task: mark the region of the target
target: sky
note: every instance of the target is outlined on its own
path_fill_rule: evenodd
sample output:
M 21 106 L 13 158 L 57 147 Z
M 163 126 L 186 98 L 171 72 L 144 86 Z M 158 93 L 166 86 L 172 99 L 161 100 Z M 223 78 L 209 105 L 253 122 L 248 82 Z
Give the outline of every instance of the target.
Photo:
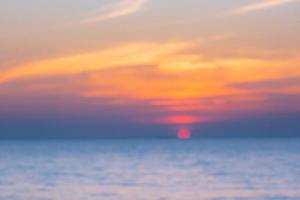
M 0 1 L 0 138 L 20 138 L 101 137 L 175 137 L 178 130 L 184 128 L 190 130 L 194 137 L 207 136 L 300 136 L 300 0 L 294 0 L 184 0 L 79 0 L 75 1 L 67 0 L 22 0 Z

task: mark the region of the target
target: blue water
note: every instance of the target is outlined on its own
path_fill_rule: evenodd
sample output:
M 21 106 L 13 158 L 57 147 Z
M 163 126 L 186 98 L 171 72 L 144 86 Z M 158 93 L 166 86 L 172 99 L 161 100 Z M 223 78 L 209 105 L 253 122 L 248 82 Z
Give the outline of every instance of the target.
M 300 199 L 300 139 L 281 139 L 210 139 L 185 141 L 162 139 L 145 140 L 139 139 L 111 140 L 82 140 L 0 141 L 0 200 L 7 200 L 156 200 L 244 200 L 252 199 L 263 200 Z

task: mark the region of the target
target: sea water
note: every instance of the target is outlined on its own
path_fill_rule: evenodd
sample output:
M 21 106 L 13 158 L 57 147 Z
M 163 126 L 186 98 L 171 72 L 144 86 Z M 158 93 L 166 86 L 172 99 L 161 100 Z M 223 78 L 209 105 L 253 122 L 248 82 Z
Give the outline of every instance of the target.
M 175 140 L 169 139 L 110 139 L 88 140 L 8 140 L 0 141 L 0 200 L 7 200 L 203 200 L 242 200 L 246 199 L 269 200 L 283 200 L 300 199 L 300 139 L 294 138 L 287 139 L 279 138 L 273 139 L 269 138 L 236 139 L 205 139 Z

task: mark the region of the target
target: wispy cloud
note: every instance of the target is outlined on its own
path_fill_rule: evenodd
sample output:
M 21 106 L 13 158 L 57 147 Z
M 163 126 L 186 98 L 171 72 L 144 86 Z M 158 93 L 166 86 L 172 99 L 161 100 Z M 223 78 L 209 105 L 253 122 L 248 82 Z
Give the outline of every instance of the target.
M 100 10 L 100 13 L 97 15 L 90 17 L 84 19 L 79 22 L 81 24 L 85 24 L 94 23 L 105 20 L 116 18 L 124 16 L 129 15 L 136 12 L 141 9 L 144 4 L 150 0 L 119 0 L 118 2 L 111 4 Z
M 228 86 L 230 87 L 242 89 L 254 89 L 252 90 L 259 89 L 273 89 L 284 88 L 293 87 L 295 88 L 300 86 L 300 76 L 295 76 L 297 77 L 278 78 L 277 79 L 263 80 L 257 81 L 245 82 L 229 83 Z
M 268 9 L 274 7 L 280 6 L 286 4 L 298 1 L 299 0 L 266 0 L 258 3 L 250 4 L 249 4 L 245 6 L 240 7 L 230 12 L 230 15 L 237 15 L 244 14 L 257 11 L 259 10 Z

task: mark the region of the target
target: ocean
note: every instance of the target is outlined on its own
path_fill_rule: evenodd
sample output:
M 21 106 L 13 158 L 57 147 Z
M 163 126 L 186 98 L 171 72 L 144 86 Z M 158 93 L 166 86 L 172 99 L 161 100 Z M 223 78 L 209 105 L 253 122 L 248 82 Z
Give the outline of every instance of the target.
M 226 139 L 193 139 L 187 140 L 165 139 L 108 139 L 86 140 L 4 140 L 0 141 L 0 200 L 6 200 L 246 200 L 250 199 L 261 200 L 300 200 L 300 138 L 230 138 Z

